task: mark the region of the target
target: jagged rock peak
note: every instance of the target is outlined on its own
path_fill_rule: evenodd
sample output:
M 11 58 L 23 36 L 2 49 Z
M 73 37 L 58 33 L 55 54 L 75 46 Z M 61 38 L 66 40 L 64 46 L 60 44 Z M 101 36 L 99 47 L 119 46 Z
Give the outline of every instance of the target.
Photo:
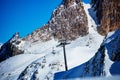
M 25 51 L 20 50 L 17 45 L 19 45 L 21 42 L 21 38 L 19 36 L 19 32 L 17 32 L 12 36 L 13 37 L 6 42 L 6 43 L 1 46 L 0 53 L 0 62 L 10 57 L 23 53 Z
M 17 39 L 21 39 L 20 38 L 19 32 L 16 32 L 12 37 L 10 40 L 10 42 L 13 42 L 19 40 Z
M 88 34 L 88 23 L 86 14 L 84 10 L 84 8 L 81 2 L 79 1 L 81 0 L 63 0 L 62 4 L 54 10 L 51 18 L 48 22 L 47 24 L 46 24 L 42 27 L 32 32 L 32 34 L 30 34 L 23 39 L 29 41 L 33 42 L 42 41 L 47 41 L 52 39 L 52 38 L 60 40 L 61 39 L 63 38 L 61 37 L 65 37 L 65 39 L 69 40 L 73 40 L 79 37 L 80 36 L 84 36 Z
M 63 6 L 64 4 L 67 8 L 68 7 L 74 4 L 78 4 L 78 3 L 82 1 L 80 0 L 63 0 L 62 4 L 63 2 Z

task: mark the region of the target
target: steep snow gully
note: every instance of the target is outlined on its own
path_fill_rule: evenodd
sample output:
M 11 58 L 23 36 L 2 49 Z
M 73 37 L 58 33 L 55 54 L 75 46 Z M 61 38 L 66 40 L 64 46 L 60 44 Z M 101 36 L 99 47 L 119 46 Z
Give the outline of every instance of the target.
M 54 74 L 58 72 L 65 71 L 64 59 L 62 47 L 55 47 L 59 44 L 58 41 L 57 41 L 53 39 L 45 43 L 44 42 L 40 42 L 36 43 L 32 46 L 28 46 L 28 44 L 26 48 L 30 51 L 25 51 L 26 54 L 21 54 L 10 58 L 0 63 L 0 80 L 53 80 L 54 78 Z M 92 58 L 98 50 L 102 42 L 104 37 L 98 34 L 96 30 L 97 24 L 96 26 L 96 21 L 93 21 L 96 19 L 94 11 L 93 13 L 92 13 L 92 9 L 91 9 L 89 4 L 83 4 L 84 6 L 85 11 L 87 15 L 88 19 L 89 34 L 85 36 L 79 38 L 75 40 L 70 42 L 70 44 L 66 46 L 67 64 L 69 70 L 73 69 L 73 68 L 82 64 L 86 62 Z M 91 13 L 94 14 L 92 16 L 92 17 L 88 14 Z M 109 57 L 106 57 L 106 61 L 109 62 L 107 59 Z M 108 69 L 106 66 L 106 71 L 108 71 Z M 25 42 L 22 42 L 22 46 L 24 43 Z M 109 73 L 108 76 L 110 76 L 110 73 L 108 72 Z M 89 12 L 90 10 L 91 12 Z

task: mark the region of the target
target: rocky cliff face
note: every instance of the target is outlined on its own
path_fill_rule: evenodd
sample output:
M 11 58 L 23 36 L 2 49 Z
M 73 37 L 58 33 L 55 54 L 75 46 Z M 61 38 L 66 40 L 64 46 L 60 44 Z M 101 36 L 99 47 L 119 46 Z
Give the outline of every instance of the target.
M 20 44 L 21 40 L 19 36 L 19 33 L 15 33 L 11 39 L 6 42 L 6 43 L 1 46 L 0 53 L 0 62 L 12 56 L 14 56 L 22 53 L 25 52 L 21 50 L 16 46 Z
M 24 40 L 31 41 L 31 42 L 42 41 L 47 41 L 54 37 L 54 38 L 59 39 L 65 38 L 65 39 L 69 40 L 73 40 L 79 37 L 79 36 L 83 36 L 87 34 L 88 34 L 88 24 L 87 17 L 84 10 L 83 5 L 80 0 L 63 0 L 62 4 L 57 8 L 54 10 L 51 18 L 49 22 L 48 20 L 48 23 L 41 28 L 38 29 L 32 32 L 33 33 L 29 35 L 24 38 Z
M 98 32 L 103 35 L 105 35 L 109 32 L 117 30 L 119 27 L 120 29 L 120 0 L 92 0 L 91 3 L 92 3 L 92 7 L 94 7 L 94 9 L 96 12 L 96 13 L 98 20 L 98 24 L 99 22 L 100 26 L 98 26 Z

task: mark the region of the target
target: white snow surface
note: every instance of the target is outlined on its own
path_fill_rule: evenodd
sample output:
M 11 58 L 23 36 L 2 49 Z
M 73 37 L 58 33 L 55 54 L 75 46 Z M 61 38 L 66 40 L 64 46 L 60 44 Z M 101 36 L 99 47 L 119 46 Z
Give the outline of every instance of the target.
M 27 77 L 28 79 L 29 80 L 32 78 L 31 73 L 33 73 L 33 75 L 36 70 L 38 71 L 38 74 L 36 75 L 39 80 L 47 80 L 48 77 L 51 80 L 53 80 L 53 76 L 55 72 L 61 71 L 65 71 L 64 66 L 63 52 L 62 47 L 56 47 L 59 43 L 53 39 L 47 42 L 38 42 L 34 43 L 26 42 L 25 41 L 18 45 L 19 48 L 25 50 L 25 54 L 18 55 L 10 58 L 0 63 L 0 80 L 16 80 L 19 76 L 22 71 L 26 69 L 25 68 L 30 66 L 32 65 L 33 67 L 27 69 L 29 69 L 25 75 L 24 78 Z M 67 57 L 68 69 L 70 69 L 83 63 L 87 61 L 94 56 L 103 40 L 104 37 L 98 34 L 96 30 L 96 25 L 94 21 L 90 16 L 88 12 L 88 10 L 90 7 L 90 5 L 88 4 L 84 4 L 84 8 L 88 18 L 88 20 L 89 34 L 83 37 L 79 37 L 79 38 L 75 40 L 70 42 L 70 44 L 66 46 L 66 53 Z M 45 66 L 41 69 L 41 64 Z M 46 59 L 44 63 L 43 61 L 43 57 L 44 58 Z M 40 64 L 38 67 L 34 67 L 37 66 L 37 63 Z M 55 52 L 55 54 L 51 54 L 54 52 Z
M 0 65 L 0 80 L 16 80 L 17 79 L 21 72 L 21 71 L 25 69 L 25 67 L 38 58 L 42 56 L 41 54 L 36 54 L 38 55 L 32 54 L 20 54 L 22 55 L 18 55 L 10 58 L 5 61 L 1 62 Z

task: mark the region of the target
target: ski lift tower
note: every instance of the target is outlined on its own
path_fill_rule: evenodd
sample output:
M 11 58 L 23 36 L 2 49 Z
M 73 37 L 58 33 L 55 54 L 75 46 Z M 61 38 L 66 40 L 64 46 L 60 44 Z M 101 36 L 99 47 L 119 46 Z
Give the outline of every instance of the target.
M 67 72 L 68 68 L 67 65 L 67 61 L 66 54 L 65 45 L 69 44 L 71 43 L 69 43 L 65 40 L 60 40 L 60 44 L 58 45 L 57 46 L 57 47 L 62 46 L 63 48 L 64 59 L 65 65 L 65 69 Z

